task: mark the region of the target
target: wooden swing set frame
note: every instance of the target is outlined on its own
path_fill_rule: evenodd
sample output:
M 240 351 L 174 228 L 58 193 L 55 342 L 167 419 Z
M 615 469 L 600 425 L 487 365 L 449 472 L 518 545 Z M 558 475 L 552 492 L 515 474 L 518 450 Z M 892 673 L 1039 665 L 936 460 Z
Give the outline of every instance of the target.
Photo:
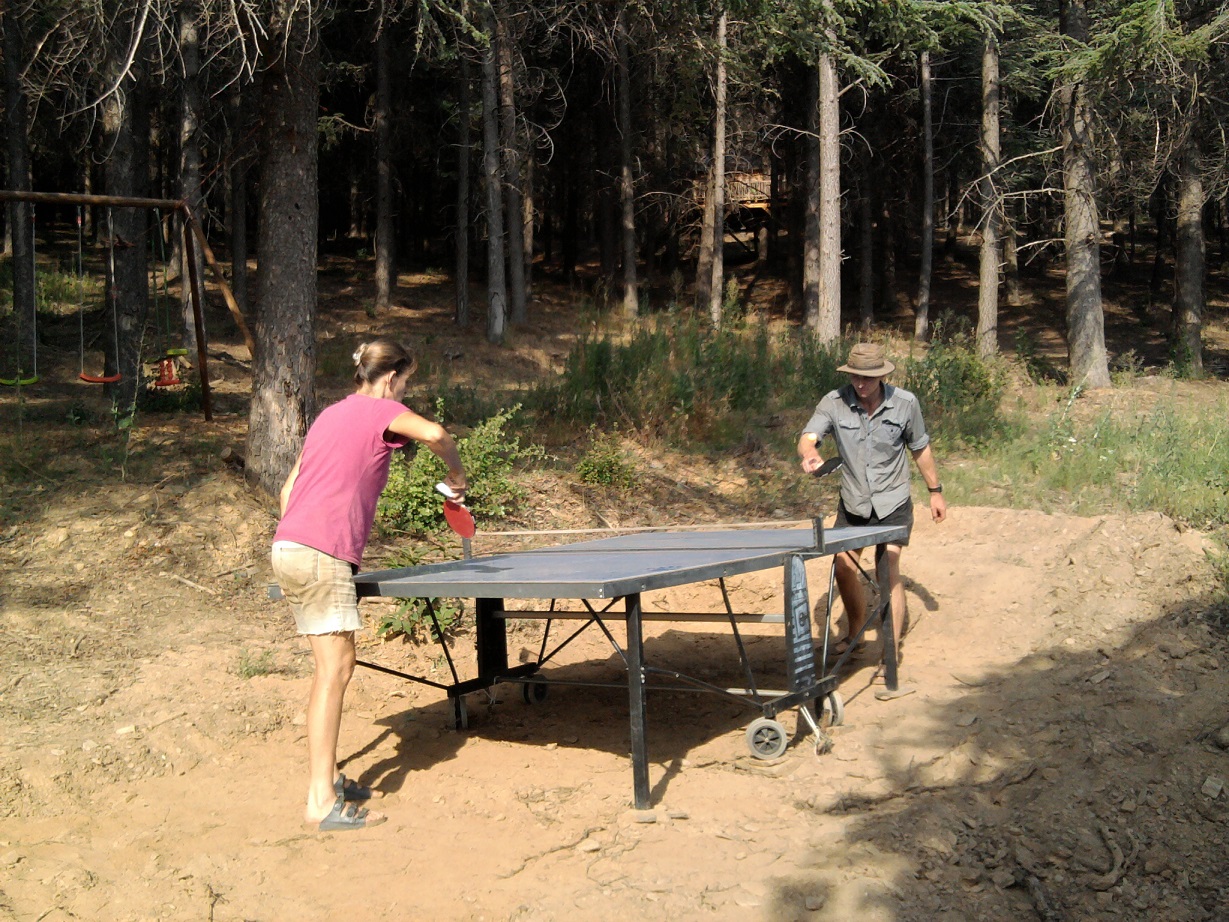
M 190 291 L 197 345 L 197 357 L 202 393 L 202 408 L 206 421 L 212 421 L 211 396 L 207 360 L 207 348 L 203 320 L 203 280 L 199 277 L 195 252 L 198 247 L 212 271 L 215 282 L 222 295 L 251 355 L 255 355 L 255 345 L 249 328 L 200 225 L 189 205 L 183 200 L 98 195 L 0 190 L 0 202 L 14 201 L 42 204 L 126 207 L 158 210 L 180 214 L 183 220 L 183 243 L 188 267 Z

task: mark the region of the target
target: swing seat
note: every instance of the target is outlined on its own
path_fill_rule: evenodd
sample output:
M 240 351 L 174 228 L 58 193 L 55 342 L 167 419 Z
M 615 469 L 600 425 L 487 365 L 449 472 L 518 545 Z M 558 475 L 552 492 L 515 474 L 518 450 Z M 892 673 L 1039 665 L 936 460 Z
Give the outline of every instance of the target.
M 117 373 L 113 375 L 91 375 L 82 371 L 79 375 L 79 380 L 87 383 L 98 384 L 107 384 L 119 382 L 122 378 L 121 374 Z
M 22 378 L 19 372 L 17 377 L 11 378 L 0 378 L 0 385 L 10 387 L 26 387 L 34 385 L 40 380 L 38 375 L 34 375 Z
M 165 355 L 168 357 L 188 356 L 189 350 L 185 348 L 173 348 L 165 350 Z
M 158 387 L 167 387 L 179 385 L 183 382 L 176 375 L 174 358 L 167 357 L 159 361 L 159 375 L 157 379 L 153 381 L 153 386 Z

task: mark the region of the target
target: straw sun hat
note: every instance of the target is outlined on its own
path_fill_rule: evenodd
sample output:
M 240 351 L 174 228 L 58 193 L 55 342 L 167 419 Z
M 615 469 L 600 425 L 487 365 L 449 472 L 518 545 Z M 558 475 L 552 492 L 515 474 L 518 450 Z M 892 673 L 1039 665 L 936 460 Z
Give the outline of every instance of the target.
M 866 377 L 881 377 L 890 374 L 896 367 L 886 359 L 886 351 L 883 345 L 871 343 L 858 343 L 853 346 L 846 365 L 841 366 L 836 370 L 846 373 Z

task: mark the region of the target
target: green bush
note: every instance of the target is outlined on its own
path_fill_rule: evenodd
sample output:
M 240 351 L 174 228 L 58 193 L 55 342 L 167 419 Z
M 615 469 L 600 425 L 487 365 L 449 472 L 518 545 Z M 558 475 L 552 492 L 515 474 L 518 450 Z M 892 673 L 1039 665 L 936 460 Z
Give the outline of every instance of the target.
M 750 420 L 766 418 L 780 403 L 813 402 L 835 382 L 836 353 L 842 348 L 819 346 L 810 334 L 799 337 L 775 336 L 762 324 L 736 325 L 715 330 L 705 319 L 679 313 L 665 317 L 669 330 L 648 324 L 637 326 L 626 340 L 584 339 L 573 347 L 558 382 L 539 388 L 530 399 L 530 407 L 573 423 L 621 426 L 663 438 L 671 444 L 722 443 L 741 440 Z
M 806 412 L 825 394 L 847 382 L 838 370 L 848 354 L 849 341 L 821 342 L 811 331 L 775 334 L 762 324 L 714 329 L 705 319 L 680 314 L 668 318 L 670 329 L 638 325 L 626 340 L 586 339 L 575 344 L 558 382 L 536 391 L 529 404 L 540 413 L 550 412 L 568 422 L 610 427 L 614 425 L 664 439 L 668 444 L 713 449 L 737 443 L 772 417 Z M 999 406 L 1005 383 L 1001 367 L 979 360 L 965 333 L 956 332 L 934 343 L 923 358 L 904 360 L 896 379 L 920 398 L 929 427 L 940 437 L 966 444 L 979 444 L 1002 432 Z
M 623 449 L 617 432 L 596 433 L 596 427 L 589 426 L 590 446 L 576 466 L 576 473 L 581 482 L 593 485 L 629 489 L 636 485 L 637 479 L 635 463 Z
M 139 388 L 137 392 L 137 409 L 143 412 L 159 412 L 166 413 L 187 412 L 192 413 L 199 412 L 203 405 L 203 394 L 200 379 L 193 375 L 184 378 L 184 384 L 170 387 L 157 387 L 151 386 Z
M 395 611 L 383 616 L 375 630 L 381 638 L 390 639 L 403 635 L 412 640 L 420 639 L 425 635 L 429 635 L 430 639 L 439 641 L 441 633 L 446 634 L 457 629 L 462 622 L 463 610 L 460 600 L 448 600 L 412 598 L 398 600 L 399 604 Z M 437 632 L 428 613 L 428 600 L 435 613 L 435 622 L 440 626 Z
M 458 449 L 469 480 L 468 507 L 477 519 L 501 519 L 524 499 L 524 490 L 511 479 L 515 466 L 544 458 L 544 451 L 537 445 L 523 446 L 518 437 L 507 435 L 511 420 L 520 409 L 519 405 L 500 411 L 477 425 L 466 438 L 458 440 Z M 408 460 L 402 453 L 396 456 L 390 469 L 389 482 L 379 501 L 377 521 L 383 530 L 425 535 L 444 527 L 442 498 L 434 486 L 447 475 L 446 465 L 432 452 L 419 446 Z M 444 404 L 440 399 L 436 405 L 437 418 L 444 419 Z
M 428 631 L 432 639 L 439 640 L 439 634 L 454 630 L 461 625 L 463 614 L 463 605 L 460 599 L 433 599 L 412 598 L 397 600 L 399 604 L 395 610 L 382 616 L 376 627 L 376 632 L 381 638 L 390 639 L 402 634 L 413 640 L 419 639 Z M 427 554 L 422 547 L 411 545 L 401 548 L 384 562 L 385 566 L 394 568 L 420 566 L 427 561 Z M 429 614 L 429 604 L 435 615 L 435 620 L 440 630 L 436 631 Z
M 920 401 L 929 431 L 947 442 L 974 445 L 984 444 L 1003 431 L 1004 423 L 1000 412 L 1005 376 L 1002 369 L 981 359 L 970 341 L 961 337 L 949 342 L 934 342 L 921 360 L 908 359 L 903 362 L 902 386 L 916 395 Z

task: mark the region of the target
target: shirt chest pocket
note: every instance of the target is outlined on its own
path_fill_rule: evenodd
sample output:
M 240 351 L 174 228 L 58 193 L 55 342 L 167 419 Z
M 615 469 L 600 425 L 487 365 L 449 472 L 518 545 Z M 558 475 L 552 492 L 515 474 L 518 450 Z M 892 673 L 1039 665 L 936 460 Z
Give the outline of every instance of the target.
M 890 419 L 881 419 L 873 426 L 870 438 L 872 445 L 881 453 L 898 449 L 904 442 L 904 427 L 899 423 Z

